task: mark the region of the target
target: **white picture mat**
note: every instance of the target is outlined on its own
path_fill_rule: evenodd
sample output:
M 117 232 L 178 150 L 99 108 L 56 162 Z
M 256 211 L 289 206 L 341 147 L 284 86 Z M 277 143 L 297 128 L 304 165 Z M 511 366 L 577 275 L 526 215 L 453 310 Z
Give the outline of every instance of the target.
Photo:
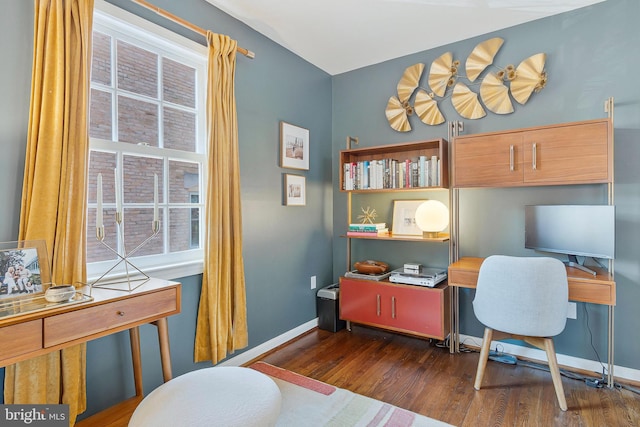
M 294 169 L 309 170 L 309 130 L 285 122 L 281 122 L 280 130 L 281 136 L 280 147 L 281 153 L 281 167 Z

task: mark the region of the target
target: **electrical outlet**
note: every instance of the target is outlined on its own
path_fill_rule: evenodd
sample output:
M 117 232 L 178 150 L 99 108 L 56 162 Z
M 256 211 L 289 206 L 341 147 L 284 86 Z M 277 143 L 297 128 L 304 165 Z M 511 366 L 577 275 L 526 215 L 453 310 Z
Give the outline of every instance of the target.
M 567 318 L 572 319 L 576 319 L 577 317 L 577 307 L 575 302 L 569 302 L 567 313 Z
M 311 281 L 310 279 L 311 285 L 311 289 L 316 289 L 316 276 L 314 275 L 315 276 L 311 276 Z

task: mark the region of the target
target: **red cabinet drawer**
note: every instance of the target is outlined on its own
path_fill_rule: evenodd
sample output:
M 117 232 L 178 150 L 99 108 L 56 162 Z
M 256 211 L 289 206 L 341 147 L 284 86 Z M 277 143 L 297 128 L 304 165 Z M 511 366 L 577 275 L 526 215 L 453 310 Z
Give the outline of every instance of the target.
M 448 287 L 445 282 L 433 288 L 364 280 L 342 277 L 340 281 L 340 317 L 344 320 L 422 336 L 443 339 L 449 334 L 449 296 Z

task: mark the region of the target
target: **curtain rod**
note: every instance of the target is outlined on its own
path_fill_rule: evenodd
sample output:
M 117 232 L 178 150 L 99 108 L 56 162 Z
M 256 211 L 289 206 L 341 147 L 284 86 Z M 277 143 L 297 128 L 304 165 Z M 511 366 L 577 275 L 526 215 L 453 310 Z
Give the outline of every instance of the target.
M 144 7 L 154 12 L 159 15 L 183 26 L 184 27 L 202 35 L 206 38 L 207 34 L 207 31 L 175 15 L 152 4 L 144 0 L 131 0 L 131 1 Z M 255 58 L 255 53 L 237 45 L 236 50 L 251 59 Z

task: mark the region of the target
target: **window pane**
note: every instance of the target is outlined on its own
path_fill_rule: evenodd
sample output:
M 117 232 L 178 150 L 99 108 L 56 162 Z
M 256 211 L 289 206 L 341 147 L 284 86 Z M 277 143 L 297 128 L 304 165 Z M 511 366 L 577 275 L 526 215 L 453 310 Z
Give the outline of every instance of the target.
M 92 61 L 91 78 L 92 82 L 96 82 L 111 86 L 111 37 L 107 35 L 97 32 L 93 32 L 92 49 Z
M 114 170 L 116 166 L 116 157 L 115 153 L 110 153 L 95 151 L 91 150 L 89 160 L 88 185 L 88 199 L 89 203 L 96 203 L 96 192 L 97 174 L 102 173 L 102 179 L 103 203 L 115 203 L 115 194 L 114 190 L 115 184 L 115 177 Z
M 158 174 L 158 202 L 162 203 L 164 199 L 162 189 L 163 170 L 162 166 L 163 162 L 162 159 L 125 155 L 123 158 L 123 199 L 124 203 L 153 203 L 154 187 L 154 174 Z
M 156 104 L 146 102 L 132 99 L 124 96 L 118 96 L 118 140 L 121 142 L 128 142 L 136 144 L 142 143 L 146 143 L 152 146 L 158 147 L 158 108 Z
M 195 79 L 196 73 L 194 68 L 185 65 L 166 58 L 162 58 L 163 76 L 163 100 L 188 107 L 195 107 Z
M 90 137 L 103 139 L 112 140 L 112 98 L 111 93 L 95 89 L 91 89 L 90 122 L 90 127 L 89 131 Z
M 101 261 L 116 260 L 117 256 L 105 245 L 106 244 L 115 250 L 117 247 L 116 225 L 115 218 L 115 208 L 103 209 L 104 236 L 103 240 L 104 244 L 97 240 L 96 235 L 96 208 L 89 208 L 87 218 L 87 263 Z M 104 175 L 103 177 L 103 185 L 104 183 Z
M 190 221 L 191 225 L 190 234 L 190 248 L 193 249 L 200 247 L 199 243 L 200 239 L 200 208 L 190 208 Z M 199 197 L 197 194 L 195 197 L 192 194 L 191 201 L 197 204 Z
M 186 112 L 171 108 L 164 107 L 164 124 L 163 128 L 164 134 L 164 147 L 174 149 L 192 152 L 196 152 L 196 118 L 195 114 Z
M 197 163 L 174 161 L 169 161 L 169 203 L 191 203 L 191 196 L 193 192 L 199 194 L 200 189 L 199 188 L 199 168 Z
M 117 53 L 117 60 L 118 88 L 130 91 L 135 93 L 152 97 L 158 99 L 158 77 L 157 73 L 158 67 L 157 62 L 159 57 L 156 54 L 122 41 L 118 40 L 116 49 Z
M 169 248 L 170 252 L 175 252 L 199 248 L 199 242 L 193 239 L 194 232 L 193 223 L 191 222 L 192 208 L 171 208 L 169 211 Z M 195 230 L 196 236 L 199 236 L 199 230 Z M 195 242 L 196 246 L 193 246 Z
M 153 208 L 127 208 L 125 205 L 124 210 L 125 247 L 128 255 L 135 256 L 158 254 L 163 254 L 162 231 L 149 241 L 137 251 L 133 252 L 139 245 L 152 235 Z M 162 225 L 162 209 L 159 213 L 160 222 Z

